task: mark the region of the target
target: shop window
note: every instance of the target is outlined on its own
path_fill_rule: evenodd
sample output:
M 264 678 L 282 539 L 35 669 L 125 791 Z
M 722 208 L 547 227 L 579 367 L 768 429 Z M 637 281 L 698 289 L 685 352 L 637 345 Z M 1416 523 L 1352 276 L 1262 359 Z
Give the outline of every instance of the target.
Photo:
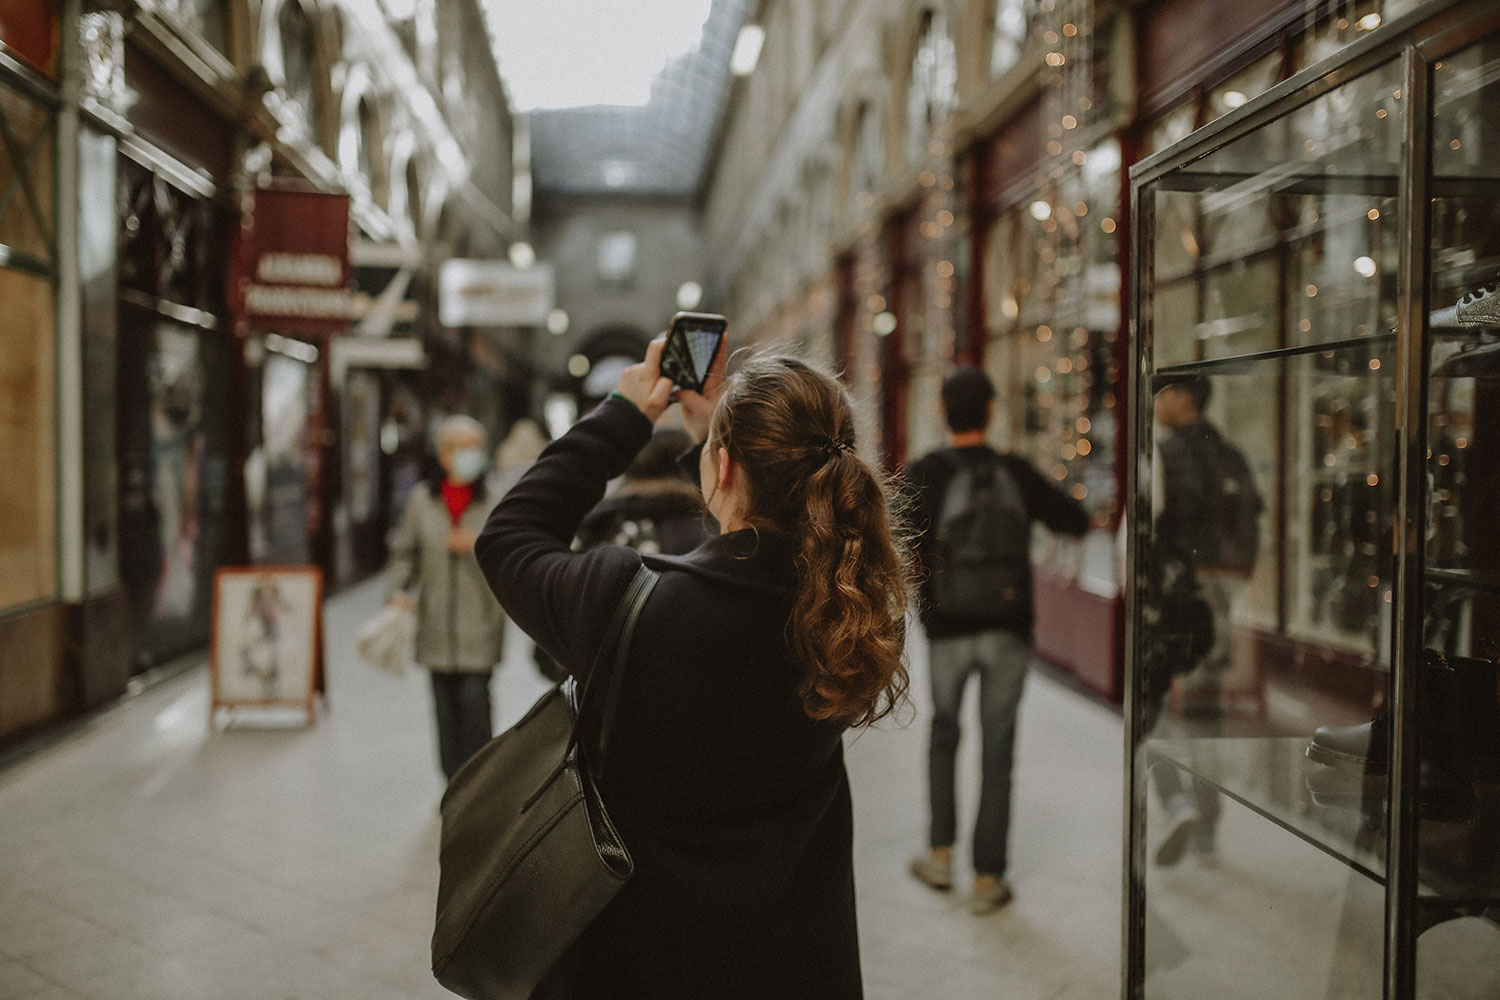
M 1029 32 L 1032 19 L 1036 13 L 1034 0 L 994 0 L 989 71 L 991 79 L 1002 76 L 1019 62 Z
M 298 0 L 286 0 L 280 11 L 278 22 L 280 36 L 283 79 L 282 86 L 287 101 L 297 104 L 303 113 L 308 134 L 315 138 L 321 135 L 323 112 L 313 24 Z
M 57 544 L 55 443 L 55 348 L 53 304 L 54 289 L 51 281 L 13 269 L 0 269 L 0 300 L 6 304 L 0 324 L 0 402 L 0 454 L 5 454 L 6 474 L 0 478 L 0 610 L 54 597 L 57 586 Z
M 911 64 L 907 96 L 906 133 L 908 162 L 917 162 L 926 159 L 931 130 L 946 119 L 957 103 L 957 55 L 945 15 L 937 11 L 930 11 L 923 15 L 923 26 Z
M 221 52 L 227 52 L 227 5 L 220 0 L 177 0 L 175 6 L 177 15 L 188 29 L 199 35 L 202 39 Z
M 121 159 L 119 172 L 120 226 L 119 279 L 122 287 L 143 296 L 136 301 L 152 309 L 162 300 L 216 315 L 221 309 L 223 250 L 217 211 L 211 201 L 191 196 L 129 160 Z
M 11 89 L 0 89 L 0 241 L 12 254 L 28 258 L 34 266 L 51 268 L 53 255 L 53 174 L 54 118 L 48 109 Z

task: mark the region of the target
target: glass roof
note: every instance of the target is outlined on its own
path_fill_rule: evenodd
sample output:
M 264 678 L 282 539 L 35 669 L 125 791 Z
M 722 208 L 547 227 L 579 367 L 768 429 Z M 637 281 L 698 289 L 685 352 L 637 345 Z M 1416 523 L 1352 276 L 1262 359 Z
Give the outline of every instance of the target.
M 668 62 L 652 84 L 650 101 L 643 107 L 603 106 L 531 111 L 527 115 L 531 128 L 533 186 L 538 194 L 601 195 L 640 197 L 692 198 L 699 192 L 719 130 L 733 81 L 729 63 L 738 34 L 749 13 L 753 0 L 714 0 L 698 49 Z

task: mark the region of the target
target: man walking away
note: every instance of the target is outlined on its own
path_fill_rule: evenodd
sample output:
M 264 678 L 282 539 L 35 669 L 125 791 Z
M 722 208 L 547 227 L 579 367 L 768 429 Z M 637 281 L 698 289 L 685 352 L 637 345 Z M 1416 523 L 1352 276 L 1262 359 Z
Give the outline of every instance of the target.
M 991 913 L 1011 900 L 1012 890 L 1006 879 L 1012 768 L 1017 712 L 1030 657 L 1033 608 L 1029 546 L 1032 521 L 1040 521 L 1052 531 L 1082 536 L 1090 524 L 1085 510 L 1017 455 L 997 453 L 984 440 L 993 411 L 994 387 L 981 371 L 962 368 L 945 381 L 941 394 L 952 445 L 923 456 L 908 472 L 917 494 L 918 551 L 925 570 L 918 607 L 929 639 L 931 689 L 934 708 L 929 747 L 929 849 L 911 860 L 912 875 L 938 890 L 952 887 L 952 851 L 956 833 L 955 759 L 960 737 L 960 710 L 968 676 L 978 674 L 982 764 L 980 800 L 973 841 L 974 884 L 970 909 L 975 914 Z

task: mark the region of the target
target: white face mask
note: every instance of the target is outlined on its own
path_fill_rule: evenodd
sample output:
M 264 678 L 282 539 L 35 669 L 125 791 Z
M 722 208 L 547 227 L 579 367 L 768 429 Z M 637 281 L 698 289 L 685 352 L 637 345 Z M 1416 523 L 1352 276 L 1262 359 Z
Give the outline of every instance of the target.
M 451 457 L 450 471 L 452 476 L 459 481 L 466 483 L 471 483 L 479 479 L 486 469 L 487 461 L 484 451 L 478 447 L 462 448 Z

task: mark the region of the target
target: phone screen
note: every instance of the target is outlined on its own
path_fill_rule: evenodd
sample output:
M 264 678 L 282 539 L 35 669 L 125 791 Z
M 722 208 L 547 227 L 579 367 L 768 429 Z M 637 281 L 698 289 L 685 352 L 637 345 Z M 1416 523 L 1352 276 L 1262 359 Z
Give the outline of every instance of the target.
M 677 387 L 697 392 L 701 392 L 710 367 L 725 333 L 727 322 L 725 317 L 713 314 L 679 313 L 674 317 L 663 352 L 660 367 L 662 374 L 671 379 Z

